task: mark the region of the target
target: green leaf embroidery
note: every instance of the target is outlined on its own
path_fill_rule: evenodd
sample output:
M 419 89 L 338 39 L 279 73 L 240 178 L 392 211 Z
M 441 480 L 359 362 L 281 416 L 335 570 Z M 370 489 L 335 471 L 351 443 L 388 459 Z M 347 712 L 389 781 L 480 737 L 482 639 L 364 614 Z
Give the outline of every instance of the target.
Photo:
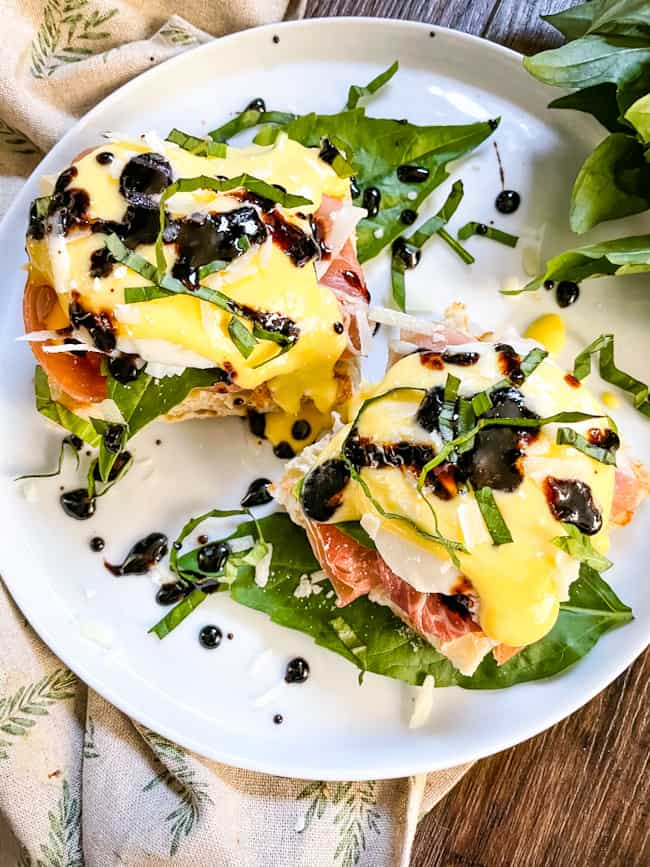
M 56 702 L 74 697 L 77 678 L 72 672 L 65 668 L 59 668 L 28 686 L 21 687 L 12 695 L 0 699 L 0 732 L 11 737 L 21 737 L 27 735 L 30 728 L 35 725 L 39 716 L 46 716 L 49 712 L 48 708 Z M 9 758 L 9 749 L 15 742 L 0 738 L 0 762 Z
M 106 40 L 112 39 L 112 34 L 103 28 L 118 12 L 118 8 L 111 8 L 103 12 L 90 10 L 90 0 L 46 0 L 43 9 L 43 17 L 31 48 L 31 74 L 37 78 L 48 78 L 63 64 L 77 62 L 106 49 Z
M 165 822 L 169 824 L 169 831 L 171 835 L 170 848 L 170 856 L 174 856 L 178 851 L 183 839 L 191 834 L 201 817 L 202 809 L 214 803 L 206 791 L 208 783 L 196 780 L 195 771 L 188 762 L 187 755 L 181 748 L 149 729 L 138 726 L 138 730 L 155 754 L 158 761 L 163 767 L 159 774 L 143 787 L 143 791 L 149 791 L 159 785 L 166 785 L 179 796 L 181 804 L 177 808 L 165 817 Z
M 34 155 L 39 154 L 39 150 L 35 144 L 26 136 L 0 118 L 0 149 L 7 150 L 17 154 L 26 155 Z
M 157 36 L 166 42 L 173 46 L 178 46 L 189 47 L 187 46 L 198 44 L 199 40 L 193 33 L 170 21 L 165 24 L 158 32 Z
M 380 814 L 376 808 L 376 781 L 331 783 L 319 781 L 314 781 L 303 788 L 298 795 L 298 800 L 311 799 L 303 819 L 303 832 L 308 830 L 314 820 L 321 820 L 330 806 L 333 810 L 333 824 L 338 830 L 338 842 L 332 859 L 341 867 L 356 867 L 367 846 L 367 833 L 371 831 L 377 835 L 381 833 L 379 825 Z
M 95 744 L 95 724 L 92 717 L 88 715 L 84 736 L 83 753 L 84 759 L 92 759 L 100 757 Z
M 71 796 L 69 783 L 64 779 L 62 785 L 62 794 L 57 803 L 55 811 L 48 811 L 50 829 L 47 843 L 40 846 L 44 861 L 37 858 L 36 867 L 83 867 L 84 861 L 81 845 L 81 808 L 79 800 Z

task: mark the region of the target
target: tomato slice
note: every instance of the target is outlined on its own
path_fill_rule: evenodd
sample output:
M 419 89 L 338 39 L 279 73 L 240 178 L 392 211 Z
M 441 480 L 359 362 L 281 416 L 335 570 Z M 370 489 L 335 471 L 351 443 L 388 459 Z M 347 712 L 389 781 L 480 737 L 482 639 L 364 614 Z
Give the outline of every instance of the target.
M 44 352 L 43 346 L 52 345 L 54 341 L 30 342 L 31 348 L 38 362 L 44 369 L 50 381 L 56 383 L 68 396 L 81 403 L 89 403 L 100 402 L 106 398 L 106 379 L 101 373 L 101 355 L 97 353 L 89 353 L 83 357 L 69 353 L 56 353 L 52 354 Z M 56 292 L 50 285 L 27 281 L 23 302 L 23 317 L 27 333 L 47 329 L 47 318 L 57 302 Z

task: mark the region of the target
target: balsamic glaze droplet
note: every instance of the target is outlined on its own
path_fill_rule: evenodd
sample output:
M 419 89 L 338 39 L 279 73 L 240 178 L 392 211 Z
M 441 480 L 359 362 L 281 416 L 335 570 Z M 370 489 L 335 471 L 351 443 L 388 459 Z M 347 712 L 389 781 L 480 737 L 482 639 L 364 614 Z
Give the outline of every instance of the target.
M 133 575 L 144 575 L 160 561 L 168 552 L 168 539 L 166 535 L 161 533 L 151 533 L 134 544 L 121 564 L 111 564 L 105 561 L 104 565 L 114 576 Z
M 560 479 L 550 476 L 545 479 L 545 493 L 551 511 L 556 520 L 572 524 L 587 535 L 594 535 L 602 528 L 602 516 L 593 499 L 591 488 L 584 482 L 573 479 Z
M 321 147 L 319 153 L 319 158 L 326 163 L 331 165 L 340 153 L 338 149 L 328 138 L 324 137 L 321 143 Z
M 113 161 L 114 157 L 112 153 L 107 151 L 103 151 L 96 155 L 96 161 L 101 165 L 108 165 Z
M 309 665 L 305 659 L 300 657 L 296 657 L 289 661 L 286 668 L 285 677 L 285 682 L 290 684 L 295 683 L 303 683 L 308 679 L 310 672 Z
M 342 334 L 344 330 L 344 326 L 342 322 L 336 321 L 333 326 L 333 329 L 336 334 Z
M 265 438 L 265 415 L 249 408 L 247 415 L 249 427 L 250 430 L 253 435 L 261 438 Z
M 82 448 L 83 442 L 81 438 L 74 434 L 69 434 L 63 438 L 63 442 L 69 444 L 78 451 Z
M 260 97 L 254 99 L 246 106 L 245 111 L 249 111 L 249 110 L 262 112 L 266 112 L 266 105 L 264 99 Z
M 197 537 L 197 542 L 201 545 L 207 544 L 209 540 L 209 538 L 206 534 L 202 534 Z
M 368 218 L 372 218 L 378 215 L 381 199 L 381 192 L 375 187 L 368 187 L 364 192 L 362 202 L 362 206 L 367 210 Z
M 283 440 L 276 444 L 273 448 L 273 452 L 275 456 L 281 459 L 292 459 L 295 455 L 294 449 L 292 447 L 288 442 Z
M 123 470 L 126 464 L 131 460 L 132 456 L 130 452 L 125 450 L 118 454 L 109 473 L 108 481 L 114 481 L 120 474 Z M 101 475 L 98 464 L 94 468 L 93 474 L 95 481 L 103 481 Z
M 268 486 L 272 483 L 268 478 L 261 477 L 252 481 L 241 501 L 242 508 L 250 508 L 264 505 L 272 501 L 273 497 L 268 490 Z
M 204 573 L 217 573 L 221 571 L 231 551 L 230 546 L 225 542 L 214 542 L 206 545 L 199 549 L 197 555 L 197 564 L 200 571 Z
M 146 152 L 132 157 L 125 166 L 120 176 L 119 185 L 120 193 L 130 202 L 136 204 L 146 204 L 151 202 L 150 197 L 163 191 L 172 181 L 172 169 L 170 163 L 163 155 L 153 152 Z
M 284 719 L 282 714 L 276 713 L 273 717 L 273 723 L 277 725 L 279 725 L 283 723 Z
M 513 190 L 502 190 L 495 199 L 495 206 L 498 211 L 503 214 L 512 214 L 519 208 L 521 201 L 521 197 L 519 193 Z
M 393 255 L 397 256 L 403 263 L 406 268 L 410 270 L 416 267 L 419 263 L 421 259 L 421 250 L 408 243 L 406 239 L 400 236 L 393 242 L 392 247 Z
M 311 433 L 311 424 L 306 420 L 300 419 L 292 424 L 291 434 L 293 438 L 300 441 L 308 438 Z
M 168 583 L 161 586 L 158 590 L 155 597 L 156 602 L 161 605 L 166 606 L 175 604 L 185 597 L 187 593 L 185 586 L 179 583 Z
M 405 164 L 399 166 L 397 169 L 397 178 L 403 183 L 424 183 L 429 177 L 430 173 L 429 169 L 423 166 Z
M 332 517 L 342 498 L 342 493 L 350 478 L 350 470 L 345 461 L 338 459 L 329 459 L 319 464 L 305 477 L 300 496 L 302 505 L 306 516 L 316 521 L 327 521 Z
M 105 547 L 105 541 L 102 537 L 96 536 L 92 537 L 89 543 L 89 546 L 92 551 L 96 553 L 101 552 Z
M 549 279 L 545 281 L 543 285 L 545 290 L 549 291 L 553 289 L 555 286 L 555 281 L 550 279 Z
M 417 213 L 415 210 L 407 208 L 402 211 L 400 215 L 401 222 L 405 225 L 412 225 L 417 219 Z
M 214 649 L 220 645 L 223 636 L 221 630 L 216 625 L 210 624 L 202 628 L 199 634 L 199 641 L 202 646 L 208 649 Z
M 91 253 L 90 260 L 90 276 L 94 278 L 102 278 L 108 276 L 112 272 L 115 259 L 107 247 L 101 247 Z
M 86 488 L 80 488 L 71 491 L 67 491 L 61 494 L 60 498 L 60 503 L 65 513 L 69 516 L 79 520 L 87 520 L 96 512 L 96 501 L 94 497 L 89 497 L 88 492 Z
M 102 438 L 106 450 L 113 454 L 119 454 L 124 428 L 122 424 L 115 424 L 108 427 L 105 431 Z
M 109 360 L 108 365 L 109 371 L 113 378 L 122 384 L 127 384 L 133 382 L 140 374 L 144 370 L 144 366 L 137 355 L 125 354 L 121 354 L 118 356 L 114 357 Z
M 349 178 L 350 186 L 350 192 L 353 199 L 357 199 L 361 191 L 356 176 L 352 176 Z
M 580 291 L 579 285 L 571 281 L 561 281 L 557 284 L 556 291 L 556 299 L 559 306 L 565 308 L 571 305 L 577 301 L 579 297 Z

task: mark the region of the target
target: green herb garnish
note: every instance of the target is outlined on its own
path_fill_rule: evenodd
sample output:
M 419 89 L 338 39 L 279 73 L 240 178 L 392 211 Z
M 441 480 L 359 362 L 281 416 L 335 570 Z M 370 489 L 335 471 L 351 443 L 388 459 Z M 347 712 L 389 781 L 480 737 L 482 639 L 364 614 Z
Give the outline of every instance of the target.
M 497 242 L 513 248 L 518 244 L 519 237 L 506 232 L 486 224 L 474 221 L 470 221 L 463 226 L 457 233 L 458 240 L 466 240 L 475 235 L 486 237 Z
M 631 397 L 635 408 L 645 416 L 650 418 L 650 406 L 648 385 L 616 367 L 614 359 L 614 335 L 600 335 L 575 358 L 573 375 L 580 381 L 591 373 L 592 355 L 599 355 L 599 373 L 602 379 L 628 393 Z
M 285 126 L 295 118 L 294 114 L 277 111 L 262 111 L 258 109 L 246 109 L 234 118 L 216 129 L 207 133 L 213 141 L 222 143 L 226 142 L 239 133 L 260 125 L 275 125 L 280 128 Z
M 79 451 L 69 437 L 64 437 L 61 443 L 58 456 L 57 466 L 55 470 L 50 472 L 42 473 L 23 474 L 15 478 L 14 481 L 18 481 L 31 479 L 50 478 L 60 475 L 62 468 L 64 455 L 66 446 L 70 448 L 75 456 L 77 469 L 79 466 Z
M 109 422 L 102 419 L 91 418 L 92 425 L 101 437 L 99 448 L 98 461 L 97 466 L 102 481 L 107 482 L 109 479 L 109 475 L 120 453 L 124 450 L 128 436 L 128 429 L 126 425 Z M 112 451 L 106 447 L 106 435 L 109 430 L 114 434 L 120 435 L 114 444 L 116 448 Z
M 566 535 L 554 538 L 551 542 L 572 557 L 580 561 L 598 572 L 607 571 L 613 564 L 607 558 L 595 549 L 589 537 L 581 532 L 578 528 L 571 524 L 563 523 Z
M 71 411 L 62 404 L 52 398 L 47 375 L 40 365 L 36 365 L 34 379 L 36 407 L 37 411 L 78 437 L 92 447 L 98 447 L 100 443 L 100 437 L 90 420 L 81 417 Z
M 361 98 L 369 97 L 375 93 L 395 75 L 399 67 L 399 62 L 395 61 L 390 67 L 370 81 L 366 86 L 351 85 L 349 89 L 348 97 L 345 109 L 348 110 L 357 108 L 358 103 Z
M 177 145 L 195 155 L 205 157 L 216 157 L 225 158 L 227 154 L 227 146 L 220 142 L 209 139 L 202 139 L 186 133 L 174 128 L 168 135 L 166 140 Z
M 560 427 L 557 432 L 556 441 L 557 445 L 569 445 L 591 458 L 605 464 L 609 465 L 616 466 L 616 448 L 605 448 L 599 445 L 591 443 L 581 434 L 572 428 Z
M 475 498 L 486 526 L 494 544 L 497 546 L 513 542 L 512 536 L 496 502 L 493 491 L 490 487 L 483 487 L 475 492 Z

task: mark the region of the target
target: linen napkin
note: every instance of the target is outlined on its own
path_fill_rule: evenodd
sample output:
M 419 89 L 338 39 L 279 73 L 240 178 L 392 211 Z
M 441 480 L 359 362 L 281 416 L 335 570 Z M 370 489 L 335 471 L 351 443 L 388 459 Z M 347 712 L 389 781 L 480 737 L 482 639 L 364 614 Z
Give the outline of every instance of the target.
M 221 867 L 407 867 L 418 820 L 461 778 L 469 765 L 402 780 L 328 783 L 275 777 L 237 769 L 201 758 L 129 719 L 77 679 L 35 635 L 0 582 L 0 633 L 3 652 L 0 658 L 0 867 L 136 867 L 165 865 Z M 247 27 L 303 14 L 303 0 L 184 0 L 182 18 L 173 13 L 173 0 L 1 0 L 4 34 L 0 65 L 0 216 L 47 149 L 92 105 L 129 78 L 172 55 L 217 36 Z

